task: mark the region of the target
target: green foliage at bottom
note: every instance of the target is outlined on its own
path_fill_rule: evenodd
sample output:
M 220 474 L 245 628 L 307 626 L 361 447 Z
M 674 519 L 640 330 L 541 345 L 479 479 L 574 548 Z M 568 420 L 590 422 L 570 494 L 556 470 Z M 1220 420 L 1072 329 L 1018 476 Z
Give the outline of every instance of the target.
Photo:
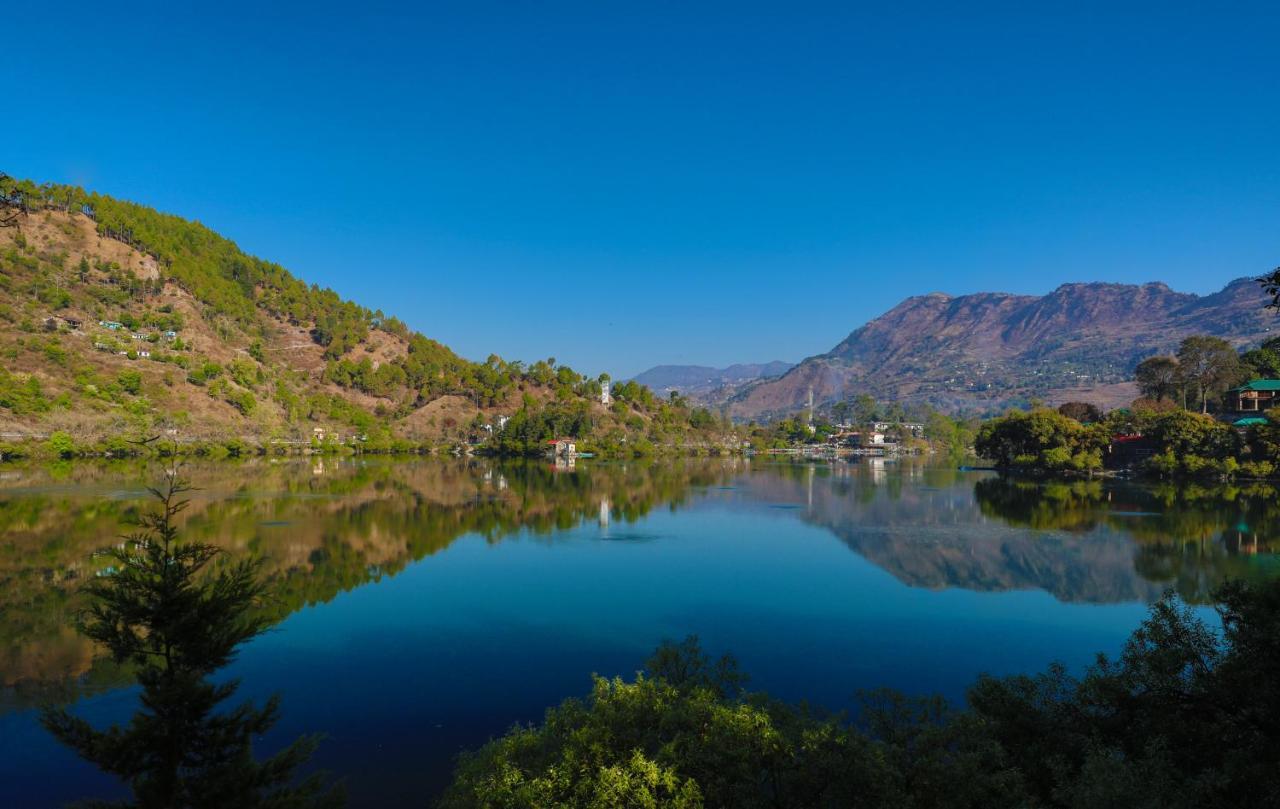
M 834 715 L 826 715 L 741 690 L 742 677 L 729 659 L 712 666 L 692 638 L 680 645 L 662 646 L 634 682 L 596 677 L 587 700 L 571 700 L 549 711 L 541 727 L 520 727 L 461 760 L 455 783 L 439 803 L 443 807 L 619 807 L 936 806 L 1018 806 L 1022 792 L 1017 775 L 1005 765 L 1003 754 L 970 716 L 950 713 L 939 700 L 912 701 L 883 692 L 869 697 L 866 717 L 886 740 L 877 740 Z
M 968 710 L 951 710 L 939 699 L 912 700 L 886 691 L 869 695 L 856 722 L 742 690 L 742 678 L 730 659 L 712 665 L 693 640 L 662 647 L 635 681 L 595 678 L 590 696 L 552 708 L 539 726 L 518 728 L 461 759 L 454 782 L 438 804 L 443 807 L 968 807 L 1230 807 L 1280 805 L 1280 689 L 1280 580 L 1258 584 L 1229 583 L 1215 593 L 1223 631 L 1210 629 L 1170 593 L 1157 603 L 1116 660 L 1102 657 L 1079 678 L 1057 665 L 1038 676 L 982 677 L 970 692 Z

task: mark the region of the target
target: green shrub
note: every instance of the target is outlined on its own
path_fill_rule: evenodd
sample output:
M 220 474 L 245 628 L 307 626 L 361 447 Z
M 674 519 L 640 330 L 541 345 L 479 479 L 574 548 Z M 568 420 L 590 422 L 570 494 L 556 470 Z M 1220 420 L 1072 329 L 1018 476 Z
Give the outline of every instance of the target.
M 62 458 L 72 458 L 76 453 L 76 448 L 75 443 L 71 435 L 64 431 L 57 431 L 49 436 L 47 443 L 48 449 L 55 457 Z
M 134 370 L 122 370 L 117 377 L 117 382 L 122 390 L 132 395 L 136 395 L 140 393 L 142 388 L 142 376 L 141 372 Z
M 1106 429 L 1099 426 L 1085 426 L 1055 410 L 1040 408 L 1027 412 L 1015 411 L 982 424 L 975 440 L 975 449 L 979 456 L 990 459 L 1003 468 L 1019 468 L 1041 471 L 1090 471 L 1101 468 L 1101 449 L 1106 437 Z

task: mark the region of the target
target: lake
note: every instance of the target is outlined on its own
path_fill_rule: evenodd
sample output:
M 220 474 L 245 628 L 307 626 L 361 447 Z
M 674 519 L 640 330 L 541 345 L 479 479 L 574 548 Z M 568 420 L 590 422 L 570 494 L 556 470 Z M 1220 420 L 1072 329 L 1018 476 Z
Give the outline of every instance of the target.
M 1166 587 L 1201 606 L 1223 579 L 1276 574 L 1280 503 L 1271 487 L 1146 486 L 1116 481 L 1028 482 L 909 459 L 805 464 L 741 458 L 645 462 L 578 462 L 575 468 L 465 461 L 323 458 L 190 465 L 185 473 L 199 489 L 183 521 L 183 536 L 217 544 L 236 556 L 259 556 L 275 586 L 274 629 L 249 644 L 229 669 L 246 699 L 282 694 L 282 720 L 258 747 L 269 752 L 302 733 L 324 733 L 315 764 L 347 781 L 353 806 L 424 805 L 447 782 L 455 754 L 588 689 L 591 673 L 631 676 L 660 641 L 698 634 L 709 653 L 733 652 L 757 689 L 838 709 L 853 709 L 858 690 L 883 686 L 958 700 L 978 673 L 1032 672 L 1058 660 L 1079 671 L 1099 652 L 1114 653 Z M 0 806 L 44 807 L 79 798 L 121 796 L 120 787 L 52 741 L 39 726 L 34 706 L 54 697 L 73 698 L 76 713 L 97 724 L 128 719 L 138 697 L 127 676 L 74 631 L 78 584 L 111 571 L 101 553 L 150 503 L 145 489 L 163 468 L 154 463 L 0 467 Z

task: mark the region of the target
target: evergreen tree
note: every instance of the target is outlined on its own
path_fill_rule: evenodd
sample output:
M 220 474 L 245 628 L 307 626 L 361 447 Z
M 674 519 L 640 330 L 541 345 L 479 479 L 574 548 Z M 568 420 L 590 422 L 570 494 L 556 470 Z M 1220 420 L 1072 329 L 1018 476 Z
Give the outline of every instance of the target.
M 1267 295 L 1271 297 L 1272 301 L 1268 304 L 1268 308 L 1273 308 L 1280 309 L 1280 267 L 1277 267 L 1257 280 L 1263 287 Z
M 248 702 L 222 712 L 217 708 L 235 693 L 238 682 L 211 682 L 211 676 L 234 658 L 239 646 L 266 630 L 268 623 L 257 608 L 265 592 L 255 562 L 224 563 L 214 545 L 179 541 L 175 518 L 189 503 L 180 496 L 191 490 L 173 468 L 166 473 L 164 486 L 151 490 L 161 503 L 160 512 L 143 516 L 138 530 L 113 552 L 117 572 L 85 586 L 92 603 L 82 621 L 82 632 L 108 649 L 116 660 L 134 666 L 142 689 L 141 706 L 127 725 L 99 730 L 62 708 L 47 708 L 41 717 L 46 729 L 83 758 L 125 781 L 133 791 L 133 802 L 112 805 L 159 809 L 233 807 L 237 809 L 341 806 L 345 795 L 316 775 L 298 781 L 294 772 L 315 750 L 317 737 L 304 737 L 263 761 L 253 757 L 252 740 L 276 724 L 280 701 L 274 697 L 260 708 Z
M 21 184 L 5 173 L 0 172 L 0 227 L 17 227 L 21 219 L 26 217 L 28 210 L 27 196 Z

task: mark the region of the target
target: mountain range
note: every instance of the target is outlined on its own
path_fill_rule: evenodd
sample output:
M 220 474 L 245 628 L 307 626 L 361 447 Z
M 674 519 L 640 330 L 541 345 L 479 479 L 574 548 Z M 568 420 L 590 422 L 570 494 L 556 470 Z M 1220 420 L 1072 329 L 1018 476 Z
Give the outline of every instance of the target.
M 736 364 L 723 368 L 695 365 L 659 365 L 649 369 L 634 377 L 633 381 L 646 386 L 657 392 L 676 392 L 699 399 L 726 399 L 745 385 L 756 381 L 780 377 L 793 367 L 793 363 L 781 361 L 772 361 L 767 363 L 747 364 Z
M 819 406 L 865 393 L 883 401 L 918 402 L 955 412 L 992 413 L 1037 397 L 1053 403 L 1075 398 L 1110 407 L 1135 398 L 1132 369 L 1144 357 L 1171 352 L 1189 334 L 1211 334 L 1243 347 L 1266 339 L 1278 322 L 1260 285 L 1245 277 L 1205 296 L 1176 292 L 1164 284 L 1072 283 L 1039 297 L 995 292 L 957 296 L 935 293 L 911 298 L 857 329 L 829 351 L 792 365 L 779 361 L 726 367 L 657 366 L 614 388 L 626 406 L 605 406 L 596 380 L 544 362 L 469 361 L 397 320 L 304 282 L 276 264 L 251 256 L 201 224 L 73 187 L 35 184 L 0 176 L 0 201 L 31 208 L 18 225 L 0 231 L 0 438 L 47 435 L 57 430 L 100 439 L 162 427 L 198 437 L 296 441 L 335 431 L 438 442 L 461 439 L 531 400 L 570 408 L 598 434 L 638 432 L 677 443 L 669 416 L 653 421 L 660 407 L 681 407 L 680 430 L 695 424 L 684 403 L 659 403 L 645 388 L 678 392 L 744 420 L 795 414 L 812 397 Z
M 1069 283 L 1041 297 L 994 292 L 954 296 L 938 293 L 912 297 L 859 328 L 826 353 L 807 358 L 776 379 L 763 379 L 746 385 L 718 402 L 738 418 L 767 418 L 798 411 L 806 405 L 810 392 L 819 405 L 866 393 L 882 400 L 925 403 L 952 412 L 992 413 L 1037 397 L 1053 404 L 1075 398 L 1110 407 L 1126 404 L 1138 395 L 1131 375 L 1136 364 L 1145 357 L 1174 352 L 1182 338 L 1195 334 L 1219 335 L 1239 347 L 1262 342 L 1280 323 L 1265 305 L 1269 300 L 1255 279 L 1243 278 L 1228 283 L 1220 292 L 1202 296 L 1174 291 L 1164 284 Z

